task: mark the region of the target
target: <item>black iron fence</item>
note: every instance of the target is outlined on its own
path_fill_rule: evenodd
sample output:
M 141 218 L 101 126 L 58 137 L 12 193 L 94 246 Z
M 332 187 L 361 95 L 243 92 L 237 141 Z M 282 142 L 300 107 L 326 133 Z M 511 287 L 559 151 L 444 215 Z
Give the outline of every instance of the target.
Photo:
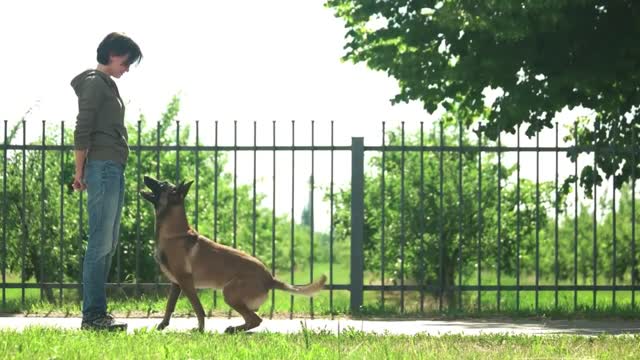
M 363 138 L 353 138 L 350 144 L 335 145 L 332 122 L 329 143 L 316 145 L 314 123 L 311 123 L 311 142 L 302 146 L 296 141 L 294 121 L 291 125 L 291 145 L 276 145 L 276 122 L 272 122 L 272 145 L 257 145 L 258 131 L 253 122 L 253 145 L 237 145 L 237 128 L 234 122 L 233 145 L 218 145 L 218 121 L 207 126 L 215 135 L 213 145 L 200 145 L 200 122 L 195 122 L 194 144 L 185 144 L 179 121 L 174 123 L 175 139 L 167 139 L 168 123 L 158 123 L 154 131 L 144 133 L 140 121 L 130 136 L 129 180 L 140 191 L 144 173 L 181 180 L 185 175 L 195 180 L 192 221 L 196 229 L 204 224 L 203 214 L 213 213 L 213 221 L 206 221 L 214 238 L 226 230 L 234 247 L 239 246 L 239 213 L 248 218 L 245 250 L 266 260 L 274 274 L 287 259 L 291 282 L 295 282 L 294 270 L 300 262 L 309 261 L 309 279 L 314 279 L 315 231 L 316 153 L 329 154 L 329 176 L 324 198 L 329 204 L 328 250 L 330 307 L 333 314 L 333 293 L 337 290 L 350 290 L 350 310 L 359 311 L 364 306 L 398 306 L 403 313 L 409 300 L 417 311 L 425 311 L 425 302 L 439 311 L 472 303 L 475 309 L 511 307 L 519 310 L 525 294 L 533 294 L 532 307 L 539 311 L 541 294 L 553 294 L 549 307 L 558 307 L 565 297 L 575 310 L 580 307 L 579 295 L 589 294 L 593 309 L 602 306 L 597 296 L 604 293 L 613 308 L 619 303 L 634 307 L 637 282 L 635 235 L 635 179 L 628 187 L 624 204 L 615 197 L 623 191 L 612 189 L 603 211 L 597 197 L 599 185 L 593 188 L 592 208 L 580 201 L 585 197 L 577 184 L 562 187 L 559 156 L 578 150 L 597 156 L 608 153 L 630 153 L 635 161 L 636 147 L 558 146 L 558 127 L 555 131 L 555 146 L 540 146 L 537 136 L 535 146 L 521 146 L 519 133 L 513 147 L 467 135 L 460 124 L 448 127 L 441 123 L 425 133 L 422 123 L 416 133 L 407 136 L 404 125 L 388 132 L 382 123 L 382 144 L 366 146 Z M 2 303 L 5 307 L 8 289 L 20 289 L 23 304 L 26 289 L 40 289 L 41 298 L 56 296 L 62 302 L 64 289 L 81 288 L 83 245 L 87 237 L 83 194 L 71 194 L 67 186 L 73 175 L 73 149 L 65 122 L 61 122 L 56 142 L 47 132 L 44 120 L 40 139 L 27 145 L 27 128 L 24 122 L 11 132 L 4 121 L 2 184 Z M 125 211 L 130 237 L 122 239 L 110 287 L 129 288 L 135 293 L 167 286 L 151 260 L 149 214 L 134 191 Z M 309 253 L 300 258 L 294 213 L 296 153 L 310 154 L 310 203 L 307 220 Z M 291 217 L 287 235 L 277 225 L 276 186 L 282 175 L 276 153 L 291 154 Z M 258 154 L 271 155 L 271 210 L 261 202 L 256 183 Z M 335 241 L 350 241 L 350 283 L 334 282 Z M 334 157 L 336 153 L 351 153 L 351 178 L 349 185 L 336 190 L 334 182 Z M 540 182 L 540 163 L 541 154 L 555 156 L 552 182 Z M 535 181 L 521 178 L 522 167 L 534 167 L 530 161 L 522 165 L 521 154 L 535 154 Z M 243 189 L 237 181 L 238 168 L 253 166 L 253 182 Z M 238 164 L 238 153 L 252 153 L 252 163 Z M 270 225 L 270 241 L 258 238 L 257 233 Z M 233 172 L 224 176 L 224 162 L 233 160 Z M 586 161 L 571 163 L 575 178 Z M 279 238 L 288 235 L 290 240 L 288 251 L 283 250 Z M 617 232 L 624 228 L 624 244 L 620 244 Z M 221 221 L 222 206 L 232 215 Z M 591 213 L 589 227 L 585 229 L 584 214 Z M 12 144 L 17 136 L 22 135 L 22 144 Z M 8 281 L 9 273 L 20 279 Z M 512 155 L 510 166 L 504 160 Z M 605 229 L 604 239 L 597 234 Z

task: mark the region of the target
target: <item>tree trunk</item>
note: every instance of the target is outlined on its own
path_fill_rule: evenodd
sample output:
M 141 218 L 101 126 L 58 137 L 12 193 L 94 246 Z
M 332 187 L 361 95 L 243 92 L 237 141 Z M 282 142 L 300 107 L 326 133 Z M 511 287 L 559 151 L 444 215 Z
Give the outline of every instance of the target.
M 51 288 L 47 285 L 45 283 L 49 282 L 48 274 L 50 273 L 50 269 L 44 268 L 41 275 L 40 270 L 40 264 L 44 261 L 44 257 L 40 253 L 43 249 L 38 252 L 36 246 L 30 246 L 30 261 L 34 269 L 35 278 L 37 283 L 40 284 L 42 291 L 42 296 L 50 303 L 55 303 L 55 297 Z
M 458 306 L 458 293 L 453 287 L 456 285 L 455 280 L 455 266 L 452 266 L 447 263 L 443 265 L 445 265 L 444 274 L 444 292 L 443 296 L 444 300 L 444 304 L 446 304 L 449 310 L 455 310 Z

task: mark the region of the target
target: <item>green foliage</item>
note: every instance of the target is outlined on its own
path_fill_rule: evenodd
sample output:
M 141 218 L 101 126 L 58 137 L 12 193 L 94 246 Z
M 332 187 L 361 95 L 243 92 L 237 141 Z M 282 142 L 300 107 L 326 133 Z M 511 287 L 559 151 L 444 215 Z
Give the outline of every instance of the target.
M 633 237 L 635 231 L 640 230 L 640 222 L 632 217 L 633 213 L 633 203 L 631 188 L 625 185 L 617 195 L 615 210 L 615 227 L 614 223 L 614 201 L 603 196 L 598 201 L 598 210 L 595 229 L 596 233 L 596 245 L 594 254 L 594 224 L 592 204 L 579 203 L 578 216 L 574 216 L 575 208 L 568 208 L 566 214 L 560 214 L 558 233 L 558 271 L 560 280 L 574 280 L 574 256 L 576 257 L 577 271 L 577 281 L 581 284 L 593 284 L 594 259 L 598 279 L 605 279 L 606 283 L 612 283 L 614 276 L 618 283 L 631 283 L 633 271 L 636 275 L 636 284 L 640 278 L 637 268 L 638 259 L 636 250 L 634 269 L 634 250 L 639 248 L 633 243 L 638 240 Z M 544 232 L 543 238 L 544 245 L 548 248 L 554 249 L 555 228 L 553 223 L 549 222 Z M 547 251 L 541 260 L 542 267 L 547 269 L 550 276 L 555 266 L 555 252 Z M 640 204 L 636 199 L 636 208 L 640 210 Z
M 68 154 L 50 150 L 42 152 L 12 150 L 7 152 L 6 175 L 6 192 L 5 196 L 6 216 L 3 220 L 7 242 L 6 266 L 9 272 L 17 273 L 24 279 L 35 277 L 38 282 L 56 282 L 68 277 L 79 279 L 79 249 L 82 241 L 78 232 L 78 218 L 69 214 L 77 214 L 79 203 L 67 193 L 63 179 L 69 179 L 74 169 L 73 160 Z M 10 132 L 6 143 L 10 144 L 25 123 L 19 122 Z M 55 145 L 55 140 L 53 136 L 44 140 L 45 145 Z M 60 128 L 54 128 L 53 133 L 61 134 Z M 52 292 L 46 291 L 48 298 L 52 299 Z M 40 139 L 37 144 L 42 145 L 44 141 Z
M 600 147 L 616 146 L 620 149 L 640 143 L 637 130 L 640 114 L 636 111 L 640 103 L 640 50 L 636 41 L 640 36 L 640 3 L 632 0 L 481 1 L 469 0 L 328 0 L 325 5 L 333 9 L 336 16 L 345 21 L 346 31 L 345 60 L 366 63 L 371 69 L 383 71 L 398 80 L 400 91 L 392 102 L 420 101 L 429 112 L 434 112 L 439 104 L 448 109 L 454 104 L 459 104 L 462 111 L 472 114 L 485 113 L 485 91 L 493 88 L 502 90 L 486 116 L 485 133 L 494 140 L 502 130 L 514 134 L 519 124 L 527 124 L 526 134 L 531 137 L 544 128 L 552 128 L 554 116 L 566 107 L 570 109 L 580 106 L 594 110 L 597 115 L 595 124 L 581 124 L 578 145 L 593 144 Z M 579 177 L 588 194 L 591 185 L 601 183 L 603 177 L 617 176 L 615 183 L 618 188 L 639 170 L 631 152 L 620 152 L 613 155 L 597 155 L 597 173 L 588 165 Z

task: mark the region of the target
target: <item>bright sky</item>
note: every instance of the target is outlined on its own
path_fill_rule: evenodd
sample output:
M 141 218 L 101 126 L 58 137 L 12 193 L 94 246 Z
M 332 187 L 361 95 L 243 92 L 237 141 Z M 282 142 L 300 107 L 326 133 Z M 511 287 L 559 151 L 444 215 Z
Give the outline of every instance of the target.
M 390 107 L 389 100 L 397 90 L 396 82 L 361 65 L 341 62 L 344 31 L 342 22 L 323 6 L 323 0 L 235 1 L 231 2 L 185 1 L 26 1 L 4 2 L 0 6 L 0 24 L 4 53 L 2 60 L 3 76 L 2 99 L 9 100 L 2 106 L 4 118 L 17 119 L 37 100 L 41 100 L 40 109 L 29 119 L 73 120 L 77 105 L 68 81 L 81 70 L 96 66 L 95 49 L 106 33 L 116 30 L 126 32 L 140 45 L 145 56 L 142 63 L 117 81 L 121 92 L 128 102 L 128 120 L 135 120 L 141 111 L 150 119 L 157 118 L 173 94 L 181 93 L 183 101 L 180 119 L 189 120 L 289 121 L 334 120 L 343 124 L 343 129 L 356 133 L 363 128 L 361 124 L 401 118 L 407 121 L 425 120 L 426 115 L 419 104 Z
M 127 105 L 127 122 L 136 121 L 141 113 L 155 123 L 173 95 L 179 94 L 182 100 L 179 119 L 185 121 L 200 120 L 202 143 L 212 143 L 214 119 L 220 121 L 220 144 L 232 144 L 233 119 L 239 121 L 239 145 L 251 145 L 253 140 L 253 120 L 258 121 L 258 143 L 268 145 L 272 142 L 271 121 L 278 120 L 278 145 L 291 144 L 291 120 L 296 120 L 296 144 L 310 144 L 310 120 L 316 120 L 316 145 L 329 145 L 329 121 L 335 120 L 335 141 L 337 145 L 349 145 L 351 136 L 365 136 L 365 144 L 380 144 L 381 121 L 390 121 L 389 128 L 399 120 L 407 121 L 407 129 L 416 128 L 422 120 L 428 129 L 432 117 L 424 111 L 419 103 L 391 105 L 389 100 L 398 92 L 397 82 L 382 73 L 369 70 L 365 64 L 342 63 L 345 30 L 342 21 L 334 17 L 332 11 L 323 7 L 323 0 L 165 1 L 22 0 L 0 2 L 0 39 L 2 46 L 0 100 L 0 120 L 18 121 L 29 108 L 37 104 L 27 118 L 29 139 L 40 135 L 41 120 L 66 121 L 66 127 L 73 127 L 77 110 L 77 100 L 68 82 L 79 72 L 96 66 L 95 51 L 102 38 L 111 31 L 124 31 L 140 45 L 144 56 L 143 62 L 116 82 Z M 278 155 L 277 208 L 281 214 L 291 209 L 291 153 Z M 309 154 L 296 153 L 295 208 L 297 219 L 307 200 L 306 180 L 310 173 Z M 271 153 L 259 158 L 260 191 L 270 195 Z M 250 182 L 252 171 L 252 154 L 245 154 L 238 159 L 239 182 Z M 328 154 L 316 156 L 316 184 L 328 184 Z M 343 183 L 349 179 L 350 158 L 344 155 L 336 164 L 336 182 Z M 327 206 L 319 205 L 322 191 L 316 191 L 316 226 L 323 229 L 328 225 Z M 548 164 L 543 172 L 551 179 L 554 165 Z M 546 136 L 541 144 L 553 145 L 552 137 Z M 535 167 L 529 167 L 526 174 L 535 176 Z

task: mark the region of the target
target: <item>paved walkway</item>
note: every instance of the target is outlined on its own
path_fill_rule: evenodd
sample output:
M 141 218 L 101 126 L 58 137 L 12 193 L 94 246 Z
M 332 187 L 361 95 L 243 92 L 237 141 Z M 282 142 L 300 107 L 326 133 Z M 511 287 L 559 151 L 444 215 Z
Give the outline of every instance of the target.
M 300 332 L 305 327 L 310 330 L 319 331 L 323 330 L 337 333 L 347 328 L 373 333 L 383 333 L 411 335 L 421 333 L 432 335 L 455 334 L 471 335 L 488 334 L 516 334 L 533 335 L 556 334 L 594 335 L 603 334 L 640 334 L 640 320 L 546 320 L 542 321 L 530 320 L 385 320 L 321 319 L 265 319 L 261 326 L 252 331 L 288 333 Z M 22 316 L 0 316 L 0 329 L 15 329 L 20 330 L 30 326 L 43 326 L 70 329 L 79 329 L 81 320 L 77 318 Z M 242 324 L 242 319 L 238 317 L 231 318 L 205 318 L 205 330 L 215 332 L 223 332 L 228 326 Z M 129 323 L 128 332 L 132 333 L 135 329 L 152 328 L 160 322 L 160 318 L 124 318 L 124 322 Z M 197 318 L 173 318 L 167 330 L 183 331 L 197 327 Z

